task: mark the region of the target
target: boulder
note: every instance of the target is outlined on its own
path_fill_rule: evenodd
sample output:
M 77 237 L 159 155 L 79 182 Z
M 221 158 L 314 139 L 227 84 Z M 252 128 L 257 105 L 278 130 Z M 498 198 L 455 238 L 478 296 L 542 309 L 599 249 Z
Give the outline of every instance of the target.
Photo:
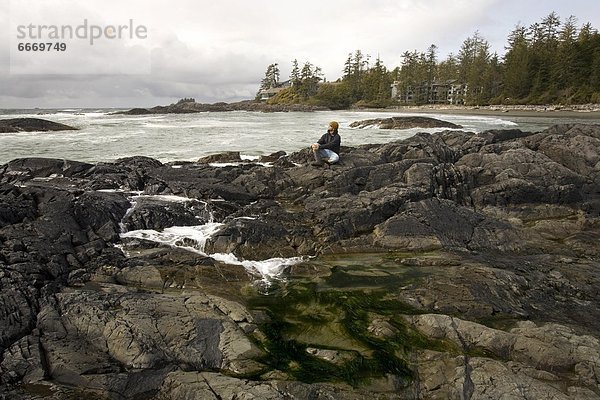
M 54 131 L 77 130 L 78 128 L 55 122 L 37 118 L 13 118 L 11 119 L 6 119 L 0 120 L 0 133 L 30 132 L 43 132 Z
M 449 340 L 467 352 L 477 349 L 492 355 L 501 360 L 511 360 L 508 364 L 480 357 L 473 358 L 465 356 L 462 361 L 455 360 L 456 364 L 464 364 L 463 387 L 453 387 L 458 392 L 470 391 L 475 396 L 492 399 L 501 394 L 509 392 L 511 387 L 519 386 L 519 381 L 527 382 L 529 394 L 536 393 L 540 396 L 551 396 L 567 399 L 576 393 L 585 393 L 589 396 L 594 392 L 587 387 L 598 389 L 598 382 L 589 373 L 593 368 L 598 368 L 600 358 L 598 338 L 586 335 L 578 335 L 570 328 L 556 324 L 549 324 L 538 326 L 532 322 L 522 322 L 508 332 L 489 328 L 479 324 L 443 315 L 430 315 L 407 317 L 408 322 L 431 338 Z M 573 370 L 578 371 L 579 379 L 578 384 L 570 387 L 566 393 L 560 390 L 559 384 L 568 379 Z M 423 368 L 430 374 L 432 366 Z M 443 385 L 447 385 L 448 380 L 444 379 Z M 467 380 L 472 381 L 467 388 Z M 454 390 L 448 386 L 449 391 Z
M 382 118 L 370 119 L 353 122 L 349 125 L 352 128 L 359 128 L 361 129 L 367 127 L 376 126 L 380 129 L 400 129 L 423 128 L 445 128 L 460 129 L 462 126 L 449 122 L 440 120 L 435 118 L 411 116 L 409 117 L 395 116 L 388 118 Z
M 130 209 L 126 217 L 122 219 L 120 226 L 129 231 L 143 229 L 149 229 L 161 231 L 165 228 L 175 226 L 191 226 L 202 225 L 212 220 L 212 214 L 210 209 L 208 203 L 199 201 L 195 199 L 177 198 L 172 198 L 156 196 L 139 196 L 134 198 L 133 205 Z
M 225 152 L 217 154 L 207 156 L 202 158 L 197 161 L 199 164 L 220 163 L 243 162 L 240 156 L 240 152 L 233 151 L 231 152 Z

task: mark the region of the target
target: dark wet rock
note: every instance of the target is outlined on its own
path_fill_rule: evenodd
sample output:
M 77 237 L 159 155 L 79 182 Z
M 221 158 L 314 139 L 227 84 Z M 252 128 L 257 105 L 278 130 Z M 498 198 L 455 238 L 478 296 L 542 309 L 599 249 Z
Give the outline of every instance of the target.
M 146 108 L 134 108 L 124 112 L 120 112 L 117 114 L 136 115 L 144 115 L 153 113 L 148 109 Z
M 292 257 L 304 254 L 313 254 L 317 245 L 311 238 L 312 225 L 299 222 L 300 214 L 286 211 L 278 202 L 261 200 L 251 205 L 247 206 L 233 214 L 226 220 L 224 224 L 206 243 L 206 250 L 210 253 L 232 253 L 245 259 L 258 260 L 279 257 Z
M 404 206 L 393 216 L 377 227 L 375 234 L 375 243 L 388 248 L 403 248 L 420 251 L 427 251 L 437 249 L 464 249 L 482 251 L 498 250 L 507 251 L 524 251 L 526 246 L 535 240 L 537 235 L 527 232 L 504 221 L 495 219 L 467 208 L 458 206 L 453 202 L 448 200 L 428 199 L 422 201 L 409 203 Z
M 3 359 L 0 365 L 0 384 L 24 382 L 22 383 L 31 383 L 43 380 L 45 376 L 45 371 L 43 366 L 42 349 L 40 345 L 39 335 L 29 335 L 15 342 L 3 355 Z
M 144 170 L 161 167 L 163 164 L 159 161 L 155 159 L 149 157 L 139 156 L 132 157 L 128 157 L 122 158 L 115 160 L 113 164 L 124 167 L 129 168 L 146 169 Z
M 44 178 L 53 176 L 58 177 L 71 177 L 80 175 L 94 167 L 91 164 L 67 160 L 40 158 L 24 158 L 22 159 L 16 159 L 2 166 L 0 170 L 2 177 L 1 182 L 17 182 L 23 180 L 29 180 L 35 178 Z
M 93 232 L 106 242 L 115 242 L 119 239 L 118 235 L 122 229 L 119 222 L 123 217 L 130 206 L 130 202 L 121 194 L 116 193 L 94 192 L 87 192 L 78 197 L 75 204 L 74 214 L 79 226 L 83 228 L 87 227 L 90 233 Z
M 225 152 L 207 156 L 198 160 L 198 164 L 220 163 L 243 162 L 240 156 L 240 152 L 235 151 L 233 152 Z
M 22 222 L 26 219 L 31 221 L 37 217 L 37 207 L 34 198 L 13 185 L 4 185 L 0 187 L 0 228 L 9 225 Z
M 529 387 L 533 397 L 593 398 L 599 394 L 597 352 L 600 323 L 599 295 L 600 185 L 600 127 L 592 125 L 560 125 L 541 132 L 502 131 L 421 133 L 403 141 L 342 148 L 340 163 L 324 168 L 310 167 L 310 149 L 291 154 L 275 153 L 261 160 L 272 166 L 245 163 L 221 167 L 208 164 L 230 162 L 222 154 L 207 162 L 163 163 L 145 156 L 95 164 L 64 160 L 32 158 L 14 160 L 0 167 L 0 397 L 33 398 L 23 385 L 32 385 L 58 398 L 92 393 L 114 398 L 182 398 L 198 395 L 221 399 L 242 391 L 263 398 L 303 398 L 323 396 L 342 399 L 373 397 L 394 398 L 473 396 L 494 399 L 519 387 Z M 387 257 L 379 266 L 365 258 L 360 271 L 348 271 L 342 262 L 323 263 L 321 257 L 290 268 L 289 274 L 302 280 L 358 282 L 346 292 L 364 290 L 365 298 L 378 288 L 368 282 L 402 282 L 386 288 L 385 301 L 407 305 L 413 314 L 371 312 L 359 319 L 366 325 L 358 330 L 374 343 L 394 343 L 412 330 L 445 346 L 418 349 L 404 355 L 420 379 L 410 381 L 394 373 L 380 376 L 359 388 L 330 384 L 296 382 L 294 362 L 275 368 L 264 363 L 269 350 L 262 324 L 273 322 L 268 315 L 256 321 L 242 299 L 255 279 L 239 265 L 228 265 L 205 254 L 233 253 L 240 261 L 337 253 L 381 253 Z M 211 221 L 220 223 L 206 243 L 191 237 L 169 246 L 141 238 L 120 238 L 122 230 L 150 229 L 160 231 L 173 226 L 201 225 Z M 342 367 L 358 361 L 356 349 L 320 344 L 313 337 L 298 354 Z M 345 315 L 333 315 L 339 326 Z M 413 273 L 415 278 L 398 278 Z
M 134 198 L 134 205 L 120 224 L 128 230 L 146 229 L 161 230 L 173 226 L 189 226 L 202 225 L 210 221 L 212 217 L 211 213 L 206 203 L 195 199 L 180 199 L 162 198 L 159 196 L 139 196 Z
M 256 195 L 248 191 L 243 185 L 235 184 L 234 181 L 240 176 L 257 168 L 263 168 L 257 166 L 247 165 L 220 167 L 211 167 L 207 165 L 193 164 L 194 165 L 184 166 L 177 168 L 166 166 L 156 169 L 152 173 L 152 178 L 165 184 L 163 191 L 154 194 L 167 193 L 186 197 L 202 199 L 210 199 L 214 200 L 219 199 L 236 203 L 248 203 L 257 199 Z
M 37 118 L 14 118 L 12 119 L 6 119 L 0 120 L 0 133 L 30 132 L 36 132 L 38 131 L 42 132 L 53 131 L 76 130 L 78 129 L 64 124 Z
M 410 159 L 416 159 L 435 164 L 442 163 L 454 163 L 460 159 L 464 153 L 461 148 L 452 147 L 445 142 L 446 132 L 434 135 L 423 133 L 419 133 L 407 140 L 388 143 L 380 145 L 366 145 L 369 150 L 379 153 L 385 162 L 392 162 Z M 466 138 L 473 136 L 467 133 L 459 133 Z
M 429 337 L 451 341 L 466 352 L 473 349 L 479 349 L 494 355 L 497 360 L 481 357 L 458 357 L 441 362 L 444 356 L 432 353 L 428 354 L 428 361 L 418 369 L 424 385 L 425 393 L 433 391 L 438 395 L 449 397 L 464 390 L 464 385 L 460 385 L 460 379 L 446 379 L 442 381 L 435 377 L 441 370 L 448 371 L 448 363 L 455 364 L 455 371 L 467 372 L 472 382 L 472 394 L 478 398 L 491 399 L 500 397 L 512 387 L 520 385 L 528 388 L 528 395 L 535 397 L 578 398 L 593 398 L 597 396 L 591 388 L 598 388 L 597 382 L 586 373 L 582 374 L 580 382 L 569 382 L 569 375 L 573 370 L 584 371 L 597 367 L 599 343 L 597 338 L 585 335 L 578 335 L 571 329 L 562 325 L 550 324 L 538 326 L 532 322 L 523 322 L 508 332 L 489 328 L 480 324 L 440 315 L 422 315 L 409 318 L 410 322 Z M 566 380 L 569 387 L 565 394 L 558 384 Z M 505 364 L 499 361 L 503 359 L 515 360 Z M 436 387 L 432 383 L 436 380 L 441 384 Z
M 452 123 L 434 118 L 412 116 L 408 117 L 394 116 L 396 117 L 370 119 L 353 122 L 350 125 L 351 128 L 362 128 L 376 126 L 380 129 L 400 129 L 423 128 L 445 128 L 460 129 L 462 126 Z
M 274 162 L 280 159 L 285 156 L 286 156 L 286 152 L 282 151 L 278 151 L 271 154 L 267 155 L 260 156 L 258 161 L 264 163 L 270 162 Z

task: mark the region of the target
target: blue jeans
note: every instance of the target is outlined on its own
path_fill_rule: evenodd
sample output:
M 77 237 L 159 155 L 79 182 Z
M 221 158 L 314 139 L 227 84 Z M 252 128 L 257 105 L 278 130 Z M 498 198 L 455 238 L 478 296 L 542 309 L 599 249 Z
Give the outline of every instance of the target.
M 339 161 L 339 155 L 331 150 L 327 149 L 319 149 L 318 152 L 322 159 L 330 164 L 333 164 Z

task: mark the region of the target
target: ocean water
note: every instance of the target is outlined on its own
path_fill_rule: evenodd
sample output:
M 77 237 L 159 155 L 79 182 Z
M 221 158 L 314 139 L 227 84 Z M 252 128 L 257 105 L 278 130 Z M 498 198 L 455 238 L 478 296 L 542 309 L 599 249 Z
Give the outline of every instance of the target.
M 247 156 L 259 156 L 281 150 L 288 152 L 297 151 L 317 140 L 325 131 L 329 120 L 339 121 L 343 145 L 351 146 L 369 143 L 383 143 L 409 137 L 418 132 L 435 132 L 443 129 L 380 130 L 375 128 L 357 129 L 348 128 L 350 123 L 363 119 L 396 116 L 429 116 L 462 125 L 464 131 L 479 132 L 489 129 L 518 128 L 524 130 L 538 131 L 557 123 L 574 122 L 590 123 L 590 120 L 538 117 L 534 118 L 468 115 L 338 111 L 273 113 L 249 112 L 244 111 L 132 116 L 112 114 L 118 110 L 98 109 L 65 109 L 61 110 L 0 110 L 0 118 L 31 117 L 43 118 L 77 127 L 79 131 L 47 132 L 0 133 L 0 164 L 22 157 L 48 157 L 90 162 L 109 161 L 128 156 L 139 155 L 151 157 L 164 162 L 179 160 L 192 161 L 206 155 L 224 151 L 238 151 Z
M 443 129 L 380 130 L 376 128 L 357 129 L 349 128 L 351 122 L 372 118 L 397 116 L 429 116 L 462 125 L 464 131 L 481 132 L 486 130 L 516 128 L 526 131 L 539 131 L 557 123 L 600 123 L 589 119 L 537 117 L 533 118 L 471 115 L 336 111 L 301 113 L 228 112 L 134 116 L 114 115 L 115 110 L 68 109 L 64 110 L 0 110 L 0 118 L 31 117 L 43 118 L 77 127 L 79 131 L 47 132 L 0 133 L 0 164 L 22 157 L 48 157 L 90 162 L 111 161 L 119 158 L 137 155 L 148 156 L 164 162 L 179 160 L 191 161 L 210 154 L 225 151 L 240 151 L 243 156 L 250 158 L 279 151 L 294 152 L 308 146 L 322 135 L 331 119 L 339 122 L 343 145 L 352 146 L 370 143 L 384 143 L 409 137 L 419 132 L 435 132 Z M 244 268 L 267 286 L 275 280 L 285 279 L 285 267 L 305 261 L 306 257 L 274 258 L 263 260 L 243 260 L 232 254 L 206 254 L 204 248 L 207 239 L 218 231 L 222 224 L 211 221 L 199 226 L 171 226 L 160 231 L 150 230 L 122 231 L 121 238 L 137 238 L 153 241 L 158 244 L 181 248 L 211 257 L 216 261 Z M 153 196 L 163 201 L 185 202 L 198 200 L 167 196 Z M 124 219 L 135 209 L 140 193 L 128 193 L 132 205 Z

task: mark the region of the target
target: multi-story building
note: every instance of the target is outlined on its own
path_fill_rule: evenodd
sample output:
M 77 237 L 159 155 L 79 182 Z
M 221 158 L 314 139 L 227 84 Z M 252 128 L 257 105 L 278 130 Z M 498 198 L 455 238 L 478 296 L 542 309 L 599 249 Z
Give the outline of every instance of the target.
M 455 80 L 453 80 L 448 82 L 447 98 L 447 104 L 456 104 L 461 105 L 465 104 L 465 100 L 467 93 L 468 88 L 466 84 L 459 83 Z
M 408 104 L 464 104 L 467 91 L 467 85 L 459 83 L 457 80 L 449 80 L 445 82 L 423 82 L 419 85 L 409 85 L 404 87 L 400 81 L 395 81 L 391 86 L 392 98 L 397 100 L 401 103 Z

